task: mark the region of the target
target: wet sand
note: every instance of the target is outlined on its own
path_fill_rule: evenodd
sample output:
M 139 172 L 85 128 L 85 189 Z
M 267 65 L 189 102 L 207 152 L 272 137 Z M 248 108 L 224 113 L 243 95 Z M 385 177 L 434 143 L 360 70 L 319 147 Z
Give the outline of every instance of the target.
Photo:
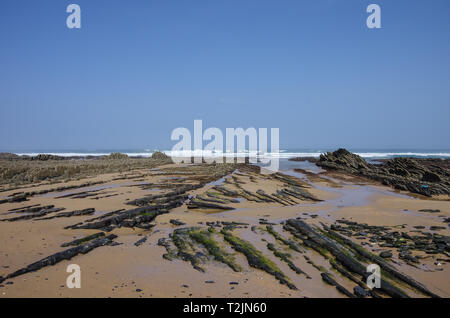
M 147 196 L 163 194 L 184 184 L 193 184 L 200 179 L 206 183 L 201 187 L 186 192 L 190 196 L 183 204 L 155 217 L 151 230 L 125 227 L 114 228 L 107 234 L 116 234 L 118 246 L 101 246 L 89 252 L 38 270 L 5 280 L 0 286 L 0 297 L 345 297 L 342 293 L 322 280 L 321 273 L 328 272 L 344 287 L 352 292 L 355 284 L 333 269 L 329 261 L 317 252 L 302 245 L 302 254 L 291 250 L 275 239 L 267 230 L 266 225 L 271 223 L 276 231 L 287 238 L 291 234 L 282 227 L 285 220 L 299 218 L 313 226 L 331 225 L 343 219 L 361 223 L 395 228 L 401 226 L 403 231 L 414 234 L 417 226 L 424 226 L 427 232 L 450 236 L 450 231 L 445 219 L 450 217 L 450 204 L 448 200 L 436 200 L 400 192 L 362 180 L 350 180 L 344 176 L 294 170 L 282 171 L 282 175 L 296 179 L 304 190 L 321 201 L 285 197 L 291 204 L 284 205 L 277 202 L 259 202 L 257 191 L 262 190 L 269 195 L 287 187 L 286 180 L 259 174 L 252 169 L 234 168 L 224 177 L 211 178 L 210 172 L 192 165 L 175 165 L 171 164 L 152 169 L 140 169 L 123 173 L 110 173 L 68 182 L 64 186 L 96 182 L 100 184 L 63 191 L 55 191 L 29 197 L 27 201 L 0 204 L 0 219 L 6 219 L 23 215 L 9 210 L 34 205 L 52 205 L 66 209 L 46 216 L 50 217 L 62 212 L 94 208 L 95 212 L 91 215 L 64 217 L 42 220 L 35 218 L 10 222 L 0 222 L 0 276 L 5 276 L 45 257 L 64 250 L 61 244 L 99 232 L 98 229 L 67 229 L 63 228 L 121 209 L 129 210 L 137 207 L 126 203 Z M 208 229 L 207 222 L 241 222 L 247 224 L 230 229 L 234 235 L 250 243 L 281 270 L 298 289 L 294 290 L 279 283 L 274 276 L 262 270 L 250 266 L 244 255 L 232 249 L 219 232 L 224 226 L 218 226 L 214 236 L 227 253 L 233 256 L 243 271 L 236 272 L 207 254 L 202 265 L 204 272 L 194 269 L 189 262 L 179 258 L 165 259 L 166 247 L 157 244 L 160 239 L 170 239 L 170 235 L 178 228 L 197 227 Z M 450 297 L 449 263 L 438 259 L 449 259 L 448 255 L 428 254 L 416 265 L 399 258 L 395 250 L 368 243 L 364 247 L 376 254 L 383 250 L 393 250 L 392 264 L 400 271 L 412 277 L 440 297 Z M 214 192 L 214 187 L 222 187 L 234 191 L 246 191 L 254 195 L 226 204 L 234 210 L 188 209 L 189 198 Z M 68 264 L 78 264 L 81 269 L 81 289 L 66 288 L 67 269 Z M 281 251 L 289 253 L 291 260 L 309 276 L 297 274 L 267 248 L 267 243 L 272 243 Z M 21 189 L 20 191 L 53 189 L 63 184 L 47 184 Z M 409 297 L 425 297 L 420 292 L 406 287 Z M 85 192 L 93 195 L 82 198 L 67 195 Z M 2 191 L 2 197 L 9 197 L 18 190 Z M 422 209 L 439 209 L 438 213 L 418 212 Z M 170 220 L 178 220 L 186 225 L 174 226 Z M 144 237 L 148 239 L 141 245 L 134 244 Z M 445 227 L 436 231 L 428 229 L 432 226 Z M 362 241 L 351 237 L 357 244 Z

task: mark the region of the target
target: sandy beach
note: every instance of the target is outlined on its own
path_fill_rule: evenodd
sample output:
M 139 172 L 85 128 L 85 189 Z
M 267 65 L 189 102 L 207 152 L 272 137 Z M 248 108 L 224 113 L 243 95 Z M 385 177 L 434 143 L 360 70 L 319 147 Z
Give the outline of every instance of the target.
M 447 197 L 434 198 L 397 190 L 374 181 L 338 172 L 319 169 L 287 169 L 271 175 L 260 174 L 258 167 L 247 164 L 173 164 L 162 161 L 154 162 L 151 168 L 130 168 L 120 172 L 91 173 L 68 180 L 43 181 L 19 185 L 3 184 L 0 199 L 8 201 L 0 204 L 0 277 L 0 297 L 345 297 L 358 296 L 362 289 L 370 297 L 450 297 L 450 284 L 448 247 L 450 204 Z M 370 293 L 362 273 L 348 264 L 348 259 L 363 265 L 381 262 L 382 276 L 389 288 Z M 78 264 L 81 269 L 81 289 L 66 287 L 68 264 Z M 97 241 L 97 245 L 86 253 L 75 252 L 76 247 L 93 244 Z M 59 253 L 70 249 L 75 255 L 60 257 Z M 349 245 L 341 236 L 358 246 Z

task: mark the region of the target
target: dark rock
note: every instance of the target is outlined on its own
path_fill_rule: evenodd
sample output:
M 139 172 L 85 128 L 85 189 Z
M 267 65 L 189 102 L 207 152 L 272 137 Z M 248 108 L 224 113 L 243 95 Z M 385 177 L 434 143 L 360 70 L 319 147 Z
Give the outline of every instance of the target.
M 225 229 L 221 231 L 224 235 L 224 239 L 231 245 L 233 249 L 240 253 L 244 254 L 247 259 L 249 266 L 259 269 L 263 270 L 268 273 L 274 276 L 281 284 L 285 284 L 292 290 L 297 290 L 297 288 L 281 270 L 277 266 L 272 263 L 268 263 L 262 253 L 258 250 L 250 243 L 241 239 L 236 237 L 226 230 Z
M 276 225 L 276 223 L 274 223 L 266 221 L 261 220 L 260 219 L 259 224 L 264 225 Z
M 339 167 L 357 170 L 370 170 L 371 166 L 361 157 L 341 148 L 334 152 L 330 152 L 321 155 L 319 160 L 317 164 L 326 167 L 325 163 L 332 163 L 334 166 Z
M 367 278 L 366 266 L 359 262 L 359 260 L 349 255 L 345 250 L 342 245 L 352 249 L 353 252 L 366 259 L 366 262 L 372 262 L 380 266 L 381 268 L 392 276 L 419 290 L 426 295 L 433 297 L 439 297 L 421 284 L 405 274 L 399 271 L 383 259 L 369 252 L 356 243 L 323 225 L 322 225 L 329 235 L 339 241 L 339 244 L 333 240 L 321 234 L 303 221 L 295 219 L 288 219 L 284 228 L 295 236 L 302 239 L 304 244 L 309 247 L 314 249 L 320 253 L 324 249 L 330 252 L 348 271 L 356 273 Z M 381 279 L 381 291 L 393 297 L 408 297 L 406 293 L 382 278 Z M 407 258 L 408 253 L 404 253 Z
M 118 160 L 123 159 L 127 159 L 128 157 L 128 155 L 120 153 L 121 152 L 115 152 L 117 153 L 112 153 L 107 157 L 110 159 Z
M 450 174 L 448 168 L 450 160 L 443 160 L 408 158 L 396 158 L 382 161 L 382 165 L 373 165 L 366 162 L 363 158 L 344 149 L 340 149 L 334 152 L 330 152 L 321 155 L 317 165 L 323 168 L 331 170 L 339 170 L 354 175 L 370 179 L 392 187 L 396 189 L 403 190 L 428 196 L 437 195 L 450 195 Z
M 66 217 L 79 216 L 92 215 L 95 211 L 95 209 L 93 208 L 87 208 L 89 209 L 78 210 L 67 212 L 62 212 L 52 216 L 38 219 L 39 220 L 47 220 L 55 218 Z
M 327 273 L 321 273 L 322 280 L 326 282 L 328 284 L 336 287 L 337 290 L 348 297 L 353 298 L 354 298 L 354 295 L 351 293 L 344 287 L 338 283 Z
M 34 161 L 40 161 L 57 160 L 65 160 L 66 158 L 61 156 L 46 154 L 39 154 L 39 155 L 31 157 L 30 160 Z
M 446 229 L 446 227 L 440 226 L 430 226 L 430 230 L 437 231 Z
M 146 236 L 144 237 L 136 242 L 137 243 L 134 243 L 135 246 L 139 246 L 146 242 L 147 241 L 147 237 Z
M 53 206 L 48 206 L 50 207 L 43 207 L 37 212 L 19 216 L 17 217 L 2 219 L 0 221 L 4 221 L 13 222 L 23 220 L 33 219 L 44 216 L 48 214 L 58 212 L 64 210 L 64 208 L 53 208 Z
M 297 186 L 292 186 L 288 188 L 283 188 L 281 191 L 281 193 L 294 197 L 301 200 L 309 200 L 318 202 L 319 201 L 323 201 L 313 196 L 313 195 Z
M 378 255 L 383 258 L 388 258 L 392 257 L 392 253 L 389 251 L 383 251 Z
M 162 160 L 169 159 L 169 155 L 168 157 L 165 153 L 157 151 L 153 153 L 151 157 L 153 159 Z
M 185 223 L 178 220 L 172 219 L 171 218 L 170 223 L 176 226 L 181 226 L 185 225 Z
M 12 203 L 15 202 L 21 202 L 26 201 L 28 200 L 27 195 L 28 194 L 17 194 L 19 195 L 15 195 L 6 199 L 6 202 Z
M 36 271 L 44 267 L 56 264 L 63 260 L 68 260 L 80 254 L 85 254 L 96 248 L 106 245 L 116 238 L 118 237 L 112 233 L 111 235 L 104 237 L 98 238 L 92 241 L 86 243 L 66 250 L 49 256 L 43 259 L 31 264 L 24 268 L 18 270 L 8 275 L 6 279 L 15 277 L 31 272 Z
M 224 210 L 234 210 L 234 208 L 232 207 L 222 205 L 214 203 L 208 202 L 194 198 L 189 201 L 188 206 L 187 204 L 188 209 L 205 209 Z
M 183 202 L 189 198 L 186 192 L 200 188 L 205 185 L 201 183 L 199 184 L 189 184 L 181 186 L 176 189 L 172 191 L 167 193 L 148 196 L 138 199 L 127 202 L 126 204 L 138 206 L 145 207 L 152 203 L 163 204 L 168 204 L 174 202 L 180 202 L 179 206 L 185 203 Z
M 74 240 L 70 242 L 62 244 L 61 247 L 76 246 L 87 242 L 97 238 L 102 237 L 105 235 L 103 232 L 99 232 L 83 238 Z
M 355 286 L 354 289 L 354 293 L 356 296 L 361 298 L 368 297 L 371 295 L 369 291 L 359 286 Z
M 83 223 L 82 225 L 72 226 L 72 228 L 77 229 L 91 229 L 112 230 L 115 226 L 120 227 L 136 227 L 142 224 L 146 224 L 153 221 L 157 216 L 166 213 L 168 213 L 168 209 L 180 206 L 183 201 L 175 200 L 176 201 L 169 202 L 165 204 L 148 206 L 138 208 L 121 212 L 120 214 L 111 216 L 96 222 L 88 223 Z
M 442 180 L 440 176 L 435 173 L 430 172 L 426 170 L 422 178 L 422 181 L 429 182 L 441 182 Z
M 437 213 L 442 212 L 438 209 L 422 209 L 418 211 L 420 212 L 433 213 Z

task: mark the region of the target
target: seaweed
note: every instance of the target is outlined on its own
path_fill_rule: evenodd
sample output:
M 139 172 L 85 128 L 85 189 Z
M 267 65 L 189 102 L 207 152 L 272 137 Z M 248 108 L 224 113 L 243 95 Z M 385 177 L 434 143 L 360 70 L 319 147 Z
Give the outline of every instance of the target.
M 229 266 L 233 271 L 238 272 L 242 270 L 240 266 L 236 264 L 233 255 L 229 254 L 224 250 L 219 245 L 213 238 L 214 229 L 210 227 L 207 231 L 203 230 L 189 232 L 189 236 L 194 240 L 199 243 L 203 245 L 207 250 L 216 260 L 225 264 Z
M 272 275 L 283 284 L 287 285 L 291 290 L 297 290 L 297 288 L 281 270 L 270 259 L 265 256 L 250 243 L 237 237 L 233 235 L 228 231 L 222 230 L 225 240 L 237 251 L 245 255 L 250 266 L 259 269 L 263 270 Z
M 291 261 L 291 255 L 287 253 L 284 253 L 276 249 L 274 245 L 271 243 L 267 243 L 267 248 L 273 252 L 275 256 L 279 258 L 287 264 L 292 270 L 298 274 L 302 274 L 306 276 L 309 280 L 311 277 L 298 267 Z

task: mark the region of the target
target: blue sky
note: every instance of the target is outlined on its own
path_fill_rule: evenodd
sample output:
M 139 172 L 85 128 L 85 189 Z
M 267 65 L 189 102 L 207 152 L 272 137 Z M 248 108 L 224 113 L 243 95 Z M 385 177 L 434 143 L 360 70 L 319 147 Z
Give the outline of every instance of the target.
M 193 119 L 202 119 L 205 127 L 279 127 L 281 148 L 328 148 L 341 147 L 373 149 L 381 148 L 450 149 L 450 0 L 398 0 L 394 1 L 334 0 L 194 0 L 190 1 L 114 0 L 49 0 L 43 1 L 1 0 L 0 7 L 0 150 L 170 148 L 176 143 L 170 140 L 171 131 L 178 126 L 193 129 Z M 79 4 L 82 11 L 82 28 L 74 31 L 66 27 L 66 6 L 71 3 Z M 369 3 L 378 3 L 382 10 L 382 29 L 367 29 L 365 22 L 367 17 L 366 8 Z

